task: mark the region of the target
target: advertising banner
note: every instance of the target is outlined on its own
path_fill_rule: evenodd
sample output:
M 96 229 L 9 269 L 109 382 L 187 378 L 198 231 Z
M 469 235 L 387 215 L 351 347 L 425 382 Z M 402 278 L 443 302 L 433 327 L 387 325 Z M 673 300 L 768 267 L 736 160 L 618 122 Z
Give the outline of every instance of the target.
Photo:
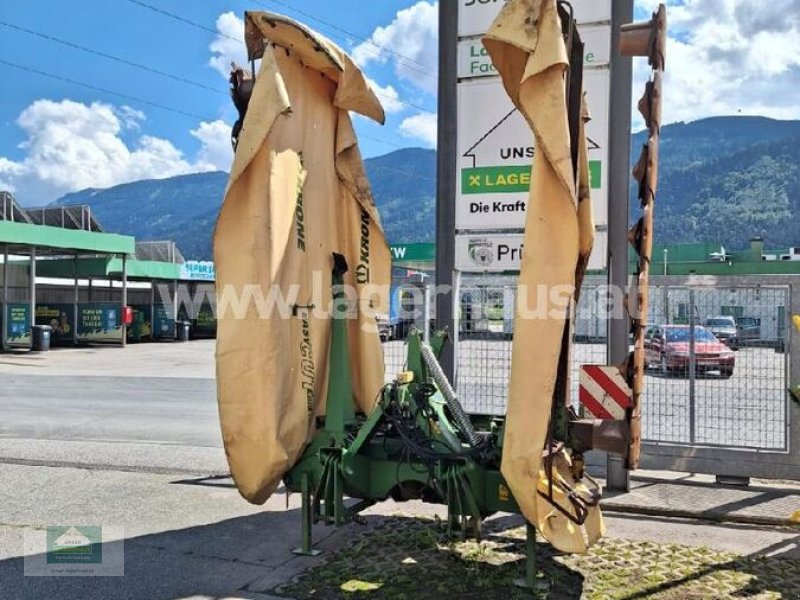
M 171 312 L 169 314 L 164 304 L 157 304 L 154 306 L 153 327 L 153 337 L 156 339 L 172 339 L 175 337 L 174 322 Z
M 215 267 L 213 262 L 209 261 L 187 261 L 180 265 L 180 280 L 207 281 L 215 281 Z
M 74 342 L 74 304 L 37 304 L 35 312 L 35 321 L 37 325 L 47 325 L 52 328 L 51 335 L 51 344 L 54 345 Z
M 5 308 L 5 317 L 4 322 L 6 329 L 6 340 L 9 346 L 30 346 L 32 340 L 31 335 L 31 325 L 30 306 L 26 303 L 8 303 Z
M 131 306 L 133 313 L 133 321 L 127 330 L 127 340 L 132 342 L 145 341 L 149 341 L 153 339 L 151 308 L 149 304 L 136 304 Z
M 504 4 L 504 0 L 459 0 L 458 76 L 457 103 L 458 108 L 456 226 L 462 258 L 468 256 L 469 239 L 488 235 L 488 240 L 499 240 L 498 234 L 507 236 L 521 233 L 524 229 L 529 195 L 532 159 L 536 150 L 530 126 L 508 97 L 481 39 Z M 589 148 L 590 183 L 596 229 L 596 241 L 589 266 L 592 270 L 604 269 L 606 261 L 608 211 L 611 30 L 611 0 L 572 0 L 571 4 L 585 48 L 583 83 L 591 119 L 586 128 Z M 511 260 L 511 254 L 501 253 L 494 268 L 503 270 L 505 260 Z M 461 262 L 475 267 L 474 260 Z
M 482 35 L 486 32 L 503 5 L 505 0 L 459 0 L 459 37 L 478 36 Z M 611 0 L 571 0 L 570 4 L 574 10 L 576 20 L 579 24 L 611 21 Z
M 81 303 L 78 308 L 78 319 L 77 332 L 78 340 L 84 342 L 122 342 L 123 328 L 121 310 L 121 305 L 116 303 L 107 303 L 97 302 L 95 303 Z

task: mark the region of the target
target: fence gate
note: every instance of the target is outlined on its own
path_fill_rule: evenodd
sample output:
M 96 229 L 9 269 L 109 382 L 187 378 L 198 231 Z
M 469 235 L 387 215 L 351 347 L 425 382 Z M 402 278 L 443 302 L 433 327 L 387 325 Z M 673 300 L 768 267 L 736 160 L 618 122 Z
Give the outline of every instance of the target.
M 456 390 L 467 411 L 473 414 L 502 415 L 506 409 L 511 361 L 511 343 L 516 295 L 517 276 L 479 275 L 464 275 L 457 296 L 459 304 L 456 313 L 458 336 L 456 347 Z M 576 311 L 570 380 L 572 401 L 577 405 L 580 364 L 602 364 L 606 363 L 607 322 L 604 318 L 607 293 L 607 288 L 601 279 L 588 278 L 583 288 L 579 304 Z
M 800 413 L 800 406 L 790 401 L 787 390 L 792 382 L 800 382 L 800 347 L 790 325 L 791 315 L 800 313 L 800 289 L 790 276 L 682 277 L 656 277 L 651 285 L 646 386 L 643 402 L 643 468 L 755 477 L 800 479 L 800 454 L 791 451 L 800 445 Z M 472 414 L 502 415 L 506 410 L 517 277 L 498 275 L 463 275 L 456 292 L 455 387 L 464 406 Z M 575 315 L 572 353 L 571 398 L 576 405 L 580 365 L 607 363 L 608 290 L 604 277 L 588 277 Z M 402 334 L 384 344 L 388 381 L 402 368 L 406 353 Z M 407 323 L 413 319 L 421 329 L 424 297 L 418 292 L 413 301 L 406 299 Z
M 739 449 L 784 451 L 788 450 L 788 376 L 785 331 L 785 309 L 789 300 L 789 287 L 761 287 L 660 286 L 651 288 L 650 330 L 646 339 L 648 368 L 643 416 L 643 438 L 644 442 Z

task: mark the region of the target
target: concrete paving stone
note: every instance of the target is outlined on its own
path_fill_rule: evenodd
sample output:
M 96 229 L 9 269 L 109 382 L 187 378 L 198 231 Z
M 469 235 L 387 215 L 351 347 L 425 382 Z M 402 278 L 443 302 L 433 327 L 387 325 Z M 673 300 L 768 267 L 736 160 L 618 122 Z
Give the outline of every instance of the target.
M 370 542 L 389 517 L 398 523 L 390 540 L 380 551 L 393 564 L 403 564 L 408 557 L 418 561 L 435 534 L 435 517 L 445 515 L 443 507 L 415 502 L 377 504 L 366 511 L 367 526 L 350 525 L 337 529 L 315 525 L 313 532 L 316 546 L 325 552 L 319 557 L 296 557 L 290 551 L 300 543 L 299 495 L 291 495 L 288 511 L 283 493 L 274 495 L 262 508 L 247 504 L 229 484 L 229 480 L 181 477 L 160 474 L 11 465 L 0 465 L 0 479 L 11 484 L 1 490 L 4 513 L 0 530 L 0 581 L 14 593 L 0 593 L 0 598 L 50 598 L 57 589 L 61 599 L 110 598 L 164 598 L 205 597 L 258 598 L 271 595 L 285 597 L 283 586 L 304 573 L 313 573 L 342 554 L 361 547 L 362 557 L 349 565 L 371 564 Z M 125 528 L 126 576 L 115 584 L 94 580 L 57 582 L 20 580 L 23 528 L 74 522 L 121 525 Z M 643 564 L 653 564 L 656 556 L 668 557 L 676 552 L 669 546 L 657 544 L 653 540 L 674 542 L 690 546 L 707 545 L 747 553 L 763 549 L 785 562 L 796 545 L 797 533 L 731 524 L 715 524 L 642 516 L 608 517 L 609 540 L 620 543 L 621 552 L 635 552 L 638 543 L 655 550 L 640 556 Z M 511 528 L 511 538 L 505 533 L 494 541 L 504 546 L 523 543 L 518 515 L 499 515 L 492 520 L 493 527 Z M 506 550 L 497 561 L 513 566 L 521 558 L 516 551 Z M 432 581 L 441 565 L 433 562 L 424 576 Z M 480 545 L 464 546 L 480 554 Z M 468 571 L 469 564 L 455 563 Z M 380 565 L 372 575 L 381 576 Z M 446 569 L 457 569 L 448 561 Z
M 724 486 L 702 481 L 675 481 L 668 479 L 636 479 L 632 481 L 630 493 L 605 493 L 602 505 L 608 510 L 679 516 L 689 516 L 710 519 L 792 526 L 799 525 L 797 514 L 800 509 L 800 490 L 795 486 L 787 488 L 774 486 L 754 485 L 743 487 Z

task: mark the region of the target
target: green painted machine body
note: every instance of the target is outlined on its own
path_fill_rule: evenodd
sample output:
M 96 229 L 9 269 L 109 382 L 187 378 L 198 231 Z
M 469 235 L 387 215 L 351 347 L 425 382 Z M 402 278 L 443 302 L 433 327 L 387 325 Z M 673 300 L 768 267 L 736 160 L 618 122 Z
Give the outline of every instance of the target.
M 479 444 L 469 445 L 464 432 L 460 430 L 442 393 L 433 382 L 423 357 L 421 334 L 414 330 L 408 337 L 406 370 L 383 388 L 371 413 L 367 415 L 356 413 L 347 346 L 347 303 L 342 286 L 342 278 L 346 265 L 335 262 L 333 277 L 333 315 L 329 383 L 325 415 L 318 418 L 317 430 L 298 463 L 283 477 L 286 489 L 303 494 L 305 531 L 308 521 L 341 524 L 351 521 L 360 510 L 374 503 L 391 498 L 396 501 L 417 499 L 448 506 L 451 526 L 458 524 L 466 531 L 468 521 L 474 529 L 488 515 L 497 511 L 516 512 L 518 508 L 499 470 L 502 450 L 502 419 L 488 417 L 477 421 Z M 447 340 L 445 332 L 436 332 L 430 342 L 431 351 L 438 356 Z M 357 500 L 346 507 L 345 498 Z M 303 543 L 310 549 L 310 539 Z

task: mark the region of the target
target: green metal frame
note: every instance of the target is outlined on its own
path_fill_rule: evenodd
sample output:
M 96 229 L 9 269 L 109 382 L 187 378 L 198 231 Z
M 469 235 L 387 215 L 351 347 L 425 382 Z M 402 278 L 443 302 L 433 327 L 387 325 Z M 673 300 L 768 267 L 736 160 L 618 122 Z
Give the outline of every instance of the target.
M 312 544 L 312 524 L 318 522 L 339 525 L 353 521 L 361 510 L 390 497 L 398 500 L 417 499 L 446 505 L 448 509 L 448 533 L 480 537 L 482 519 L 495 512 L 520 512 L 518 507 L 500 471 L 502 440 L 502 419 L 488 418 L 477 421 L 482 436 L 490 440 L 484 448 L 472 448 L 449 415 L 447 403 L 429 375 L 421 351 L 423 342 L 419 332 L 411 331 L 407 345 L 407 370 L 394 382 L 384 387 L 370 415 L 356 413 L 347 340 L 347 303 L 342 287 L 345 265 L 343 259 L 335 258 L 332 280 L 333 306 L 328 388 L 325 416 L 319 419 L 317 431 L 298 462 L 283 478 L 288 491 L 302 493 L 302 544 L 294 552 L 306 555 L 318 554 Z M 426 462 L 418 456 L 408 456 L 403 439 L 385 435 L 392 411 L 402 415 L 408 425 L 423 433 L 430 459 Z M 535 581 L 535 533 L 529 530 L 527 579 Z M 435 332 L 429 344 L 438 357 L 447 341 L 446 332 Z M 345 497 L 357 501 L 348 507 Z

